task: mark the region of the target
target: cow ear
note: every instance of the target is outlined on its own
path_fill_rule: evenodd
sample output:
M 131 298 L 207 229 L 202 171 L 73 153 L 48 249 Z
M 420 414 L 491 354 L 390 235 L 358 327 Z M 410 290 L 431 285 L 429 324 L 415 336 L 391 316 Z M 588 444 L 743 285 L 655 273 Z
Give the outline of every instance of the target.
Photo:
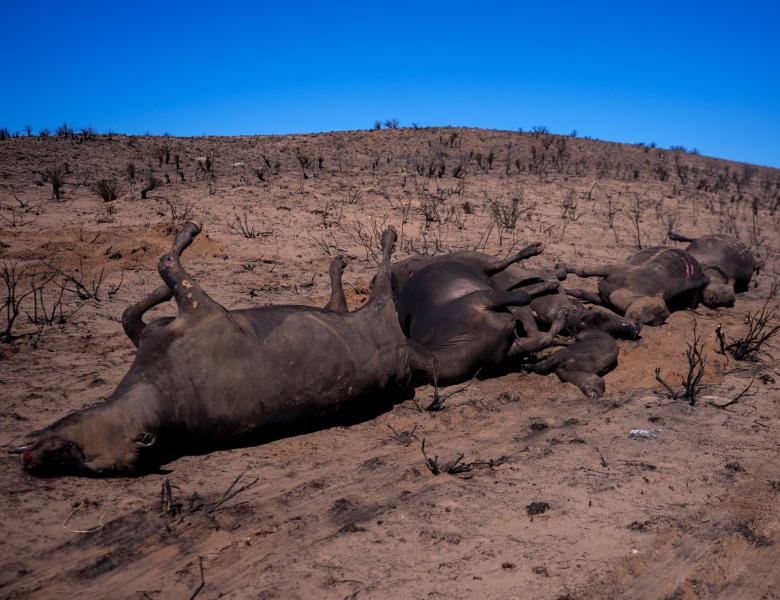
M 156 439 L 156 435 L 151 433 L 142 432 L 133 440 L 135 445 L 138 447 L 147 447 L 151 446 L 155 443 Z

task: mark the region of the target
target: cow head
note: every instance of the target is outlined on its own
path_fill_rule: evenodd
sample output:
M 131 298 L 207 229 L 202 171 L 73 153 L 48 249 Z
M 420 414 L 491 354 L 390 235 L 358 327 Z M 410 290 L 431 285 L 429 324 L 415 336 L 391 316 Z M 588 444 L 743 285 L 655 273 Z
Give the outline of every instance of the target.
M 732 307 L 735 302 L 735 294 L 732 288 L 725 283 L 717 282 L 712 282 L 703 288 L 702 293 L 702 303 L 711 308 L 726 307 Z
M 578 331 L 596 329 L 604 332 L 614 337 L 634 339 L 638 336 L 642 326 L 639 322 L 626 318 L 622 318 L 614 313 L 601 310 L 589 309 L 581 309 L 578 321 Z
M 579 384 L 579 388 L 584 394 L 590 398 L 595 398 L 600 397 L 604 394 L 605 388 L 605 383 L 604 379 L 595 374 L 591 374 Z
M 657 296 L 655 297 L 642 297 L 635 300 L 626 310 L 625 317 L 630 320 L 636 321 L 643 324 L 654 326 L 663 324 L 670 313 L 663 298 Z
M 134 416 L 117 403 L 108 403 L 80 411 L 67 416 L 44 430 L 30 434 L 28 444 L 9 449 L 11 453 L 21 454 L 22 462 L 27 469 L 40 475 L 58 475 L 69 474 L 96 475 L 106 474 L 117 475 L 130 475 L 138 468 L 149 448 L 155 444 L 156 435 L 145 430 Z

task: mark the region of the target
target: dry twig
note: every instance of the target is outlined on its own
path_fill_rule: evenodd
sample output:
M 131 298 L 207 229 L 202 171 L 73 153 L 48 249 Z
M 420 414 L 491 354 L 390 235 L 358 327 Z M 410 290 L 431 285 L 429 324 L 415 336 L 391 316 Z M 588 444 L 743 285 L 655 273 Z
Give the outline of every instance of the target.
M 231 499 L 240 493 L 250 488 L 258 482 L 260 478 L 257 478 L 253 481 L 243 486 L 231 494 L 231 491 L 246 472 L 242 472 L 233 482 L 225 492 L 220 500 L 209 509 L 206 511 L 208 515 L 214 512 L 225 502 Z
M 98 531 L 103 529 L 104 525 L 103 521 L 104 517 L 103 515 L 100 516 L 99 525 L 93 529 L 85 530 L 76 530 L 71 528 L 66 525 L 75 513 L 86 505 L 86 501 L 83 501 L 74 509 L 70 512 L 65 520 L 62 525 L 63 528 L 71 532 L 78 533 L 90 533 Z

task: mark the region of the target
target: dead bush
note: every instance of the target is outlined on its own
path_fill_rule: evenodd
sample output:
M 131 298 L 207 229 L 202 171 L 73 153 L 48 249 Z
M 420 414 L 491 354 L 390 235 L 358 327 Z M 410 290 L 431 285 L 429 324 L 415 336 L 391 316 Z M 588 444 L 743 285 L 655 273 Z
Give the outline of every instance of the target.
M 102 179 L 89 186 L 89 190 L 94 194 L 102 198 L 104 202 L 111 202 L 119 198 L 123 193 L 123 188 L 117 180 L 113 179 Z
M 44 173 L 45 179 L 51 183 L 53 192 L 55 199 L 60 200 L 64 183 L 64 177 L 67 171 L 67 165 L 58 165 L 48 169 Z

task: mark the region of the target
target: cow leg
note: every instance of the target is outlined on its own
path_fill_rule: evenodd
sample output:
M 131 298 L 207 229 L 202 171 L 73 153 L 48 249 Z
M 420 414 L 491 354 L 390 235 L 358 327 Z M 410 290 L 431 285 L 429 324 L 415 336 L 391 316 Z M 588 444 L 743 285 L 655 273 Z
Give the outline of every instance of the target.
M 564 263 L 558 263 L 556 266 L 556 272 L 564 272 L 574 274 L 582 278 L 597 277 L 609 277 L 614 271 L 614 267 L 608 266 L 597 267 L 590 269 L 575 268 L 569 266 Z
M 567 313 L 564 309 L 555 313 L 551 326 L 548 332 L 537 337 L 525 338 L 517 338 L 508 351 L 508 355 L 512 356 L 519 353 L 525 353 L 536 352 L 551 346 L 555 337 L 565 326 L 567 322 Z
M 171 291 L 177 303 L 180 317 L 204 313 L 218 308 L 224 310 L 219 304 L 212 300 L 181 266 L 180 261 L 180 255 L 191 243 L 194 238 L 202 229 L 202 223 L 199 218 L 194 217 L 186 223 L 175 237 L 171 250 L 162 256 L 158 264 L 158 270 L 161 276 Z
M 505 269 L 512 264 L 539 254 L 543 251 L 544 245 L 540 242 L 536 242 L 523 249 L 516 254 L 501 261 L 497 261 L 489 263 L 483 266 L 482 270 L 486 275 L 491 276 Z
M 596 305 L 603 306 L 604 304 L 603 300 L 599 294 L 580 289 L 566 289 L 566 294 L 570 296 L 584 300 L 592 304 Z
M 563 281 L 567 279 L 568 271 L 563 265 L 557 264 L 555 269 L 552 273 L 559 281 Z
M 512 291 L 492 290 L 482 290 L 473 292 L 468 296 L 485 308 L 492 309 L 499 309 L 514 306 L 526 306 L 532 301 L 533 297 L 551 292 L 557 289 L 559 281 L 545 281 L 528 289 L 527 291 L 516 290 Z
M 382 233 L 382 248 L 383 256 L 377 273 L 374 279 L 373 288 L 369 300 L 367 304 L 374 303 L 386 299 L 391 299 L 393 296 L 392 281 L 392 274 L 390 262 L 390 257 L 392 253 L 397 236 L 396 229 L 391 225 Z
M 538 326 L 528 307 L 508 307 L 510 311 L 514 316 L 516 321 L 518 321 L 522 324 L 526 337 L 531 338 L 537 338 L 541 336 Z
M 697 238 L 692 238 L 681 235 L 671 231 L 667 233 L 670 240 L 680 242 L 691 243 L 697 241 Z
M 553 354 L 547 358 L 536 363 L 523 365 L 523 369 L 527 371 L 543 375 L 551 372 L 557 368 L 566 358 L 565 355 L 566 351 L 564 349 Z
M 338 255 L 332 262 L 329 269 L 329 273 L 331 282 L 331 295 L 329 300 L 324 309 L 332 312 L 343 313 L 348 313 L 348 307 L 342 284 L 342 273 L 346 265 L 343 255 Z
M 122 315 L 122 323 L 124 331 L 137 348 L 141 336 L 146 325 L 142 318 L 143 314 L 151 308 L 164 302 L 169 300 L 172 296 L 170 288 L 166 285 L 162 285 L 155 290 L 148 296 L 139 302 L 127 308 Z
M 535 286 L 531 292 L 526 292 L 519 290 L 508 292 L 501 290 L 479 290 L 475 292 L 471 292 L 468 297 L 476 305 L 489 309 L 507 308 L 511 306 L 525 306 L 531 303 L 533 297 L 553 290 L 558 287 L 558 281 L 545 281 L 545 282 Z

